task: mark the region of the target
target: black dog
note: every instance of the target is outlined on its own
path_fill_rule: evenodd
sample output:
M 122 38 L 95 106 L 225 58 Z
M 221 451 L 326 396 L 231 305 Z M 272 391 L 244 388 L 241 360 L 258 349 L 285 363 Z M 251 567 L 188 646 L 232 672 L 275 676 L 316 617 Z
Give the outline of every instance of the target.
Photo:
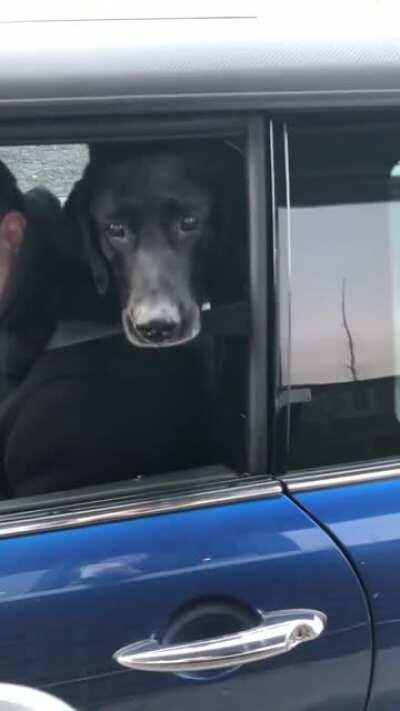
M 126 337 L 134 346 L 147 347 L 173 346 L 192 340 L 199 333 L 201 306 L 206 301 L 230 297 L 229 272 L 234 273 L 235 240 L 239 239 L 237 217 L 244 199 L 241 155 L 227 144 L 220 141 L 204 140 L 111 145 L 91 145 L 90 162 L 81 181 L 76 184 L 66 206 L 66 215 L 80 226 L 90 264 L 99 293 L 105 294 L 112 279 L 119 295 L 122 323 Z M 238 285 L 236 269 L 236 290 Z
M 244 410 L 231 407 L 231 393 L 238 390 L 237 368 L 223 365 L 227 396 L 215 395 L 213 340 L 201 338 L 191 342 L 200 329 L 200 306 L 209 299 L 214 305 L 235 301 L 243 284 L 234 256 L 240 253 L 241 224 L 237 219 L 244 197 L 240 154 L 218 141 L 184 142 L 127 146 L 92 146 L 90 164 L 64 207 L 70 230 L 57 239 L 63 270 L 57 290 L 57 328 L 54 337 L 0 413 L 0 444 L 2 475 L 8 495 L 30 495 L 166 472 L 229 460 L 221 451 L 213 429 L 214 421 L 223 421 L 220 408 L 213 421 L 215 399 L 222 402 L 229 415 Z M 77 341 L 68 341 L 72 325 L 85 336 Z M 230 423 L 227 429 L 229 445 L 240 440 Z M 114 317 L 123 322 L 124 333 L 115 335 Z M 211 358 L 202 346 L 211 342 Z M 156 348 L 186 342 L 180 348 Z M 101 328 L 105 321 L 111 322 L 111 331 Z M 226 350 L 232 356 L 237 352 L 230 344 Z M 90 271 L 101 295 L 96 293 Z M 75 254 L 86 259 L 70 260 Z M 153 348 L 133 348 L 131 344 Z

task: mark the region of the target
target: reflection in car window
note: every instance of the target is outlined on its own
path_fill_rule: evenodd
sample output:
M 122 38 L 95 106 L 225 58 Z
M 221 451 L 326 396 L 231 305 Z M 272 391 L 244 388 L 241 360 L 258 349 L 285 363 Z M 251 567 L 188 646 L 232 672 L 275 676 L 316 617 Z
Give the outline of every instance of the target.
M 400 365 L 399 356 L 399 239 L 400 221 L 396 198 L 390 175 L 399 157 L 399 137 L 395 128 L 359 127 L 355 125 L 289 129 L 290 207 L 280 206 L 280 230 L 283 260 L 290 265 L 290 272 L 280 263 L 285 284 L 290 283 L 290 301 L 281 313 L 282 345 L 289 367 L 282 367 L 282 386 L 290 412 L 288 467 L 294 469 L 359 461 L 397 455 L 400 451 L 400 428 L 395 395 L 396 379 Z

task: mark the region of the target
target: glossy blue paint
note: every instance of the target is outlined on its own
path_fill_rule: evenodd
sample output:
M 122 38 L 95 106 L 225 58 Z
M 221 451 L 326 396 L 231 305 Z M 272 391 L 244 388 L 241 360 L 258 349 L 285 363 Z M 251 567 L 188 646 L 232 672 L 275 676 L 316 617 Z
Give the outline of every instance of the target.
M 238 711 L 247 707 L 286 711 L 334 710 L 353 711 L 364 708 L 371 667 L 371 643 L 367 610 L 358 580 L 344 556 L 331 540 L 297 505 L 284 496 L 263 500 L 164 515 L 123 522 L 0 541 L 0 679 L 45 687 L 82 709 L 161 711 L 176 709 Z M 123 671 L 111 660 L 113 651 L 125 644 L 161 633 L 177 611 L 191 601 L 208 600 L 231 600 L 255 612 L 301 607 L 322 609 L 330 618 L 326 635 L 281 657 L 245 667 L 220 680 L 200 681 L 181 679 L 174 675 Z
M 295 497 L 302 505 L 327 527 L 348 551 L 368 592 L 374 624 L 376 652 L 369 711 L 391 711 L 400 708 L 400 682 L 399 678 L 400 658 L 400 483 L 397 479 L 300 494 Z

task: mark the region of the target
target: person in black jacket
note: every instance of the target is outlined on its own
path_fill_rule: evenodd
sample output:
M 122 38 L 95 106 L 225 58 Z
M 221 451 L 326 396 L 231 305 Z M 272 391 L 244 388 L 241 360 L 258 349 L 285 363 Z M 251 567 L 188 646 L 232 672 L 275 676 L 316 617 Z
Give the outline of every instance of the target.
M 59 229 L 61 222 L 61 209 L 58 200 L 47 190 L 38 188 L 23 194 L 19 189 L 15 178 L 4 163 L 0 162 L 0 400 L 22 380 L 49 338 L 54 326 L 54 316 L 52 298 L 56 274 L 57 253 L 51 236 Z

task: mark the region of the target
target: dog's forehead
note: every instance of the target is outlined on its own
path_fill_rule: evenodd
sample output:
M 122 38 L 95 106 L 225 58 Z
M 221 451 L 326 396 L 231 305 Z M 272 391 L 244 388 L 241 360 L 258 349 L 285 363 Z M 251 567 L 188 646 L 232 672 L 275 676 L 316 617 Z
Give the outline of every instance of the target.
M 175 195 L 184 194 L 190 192 L 204 195 L 207 191 L 203 181 L 196 174 L 195 164 L 188 156 L 176 154 L 161 153 L 152 155 L 144 155 L 133 157 L 110 166 L 107 171 L 106 180 L 107 188 L 114 194 L 115 198 L 128 198 L 134 194 L 139 201 L 141 198 L 162 196 L 168 194 Z
M 186 175 L 187 163 L 183 156 L 167 154 L 158 154 L 145 158 L 137 164 L 137 170 L 145 174 L 147 173 L 148 177 L 153 180 L 157 178 L 162 182 L 175 182 L 183 179 Z

